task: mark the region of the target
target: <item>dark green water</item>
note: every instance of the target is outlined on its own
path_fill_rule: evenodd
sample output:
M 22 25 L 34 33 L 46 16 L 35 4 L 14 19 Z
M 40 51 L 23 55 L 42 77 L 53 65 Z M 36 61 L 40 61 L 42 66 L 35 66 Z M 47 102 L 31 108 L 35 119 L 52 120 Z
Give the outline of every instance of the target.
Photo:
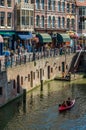
M 27 95 L 26 104 L 23 103 L 21 98 L 7 105 L 1 109 L 0 110 L 0 130 L 86 130 L 86 79 L 82 80 L 80 80 L 69 84 L 68 82 L 63 82 L 53 81 L 49 83 L 45 84 L 42 92 L 41 93 L 40 88 L 38 88 L 32 91 Z M 58 112 L 58 106 L 62 101 L 67 99 L 69 96 L 74 99 L 75 97 L 76 102 L 74 107 L 72 109 L 65 112 L 61 113 Z

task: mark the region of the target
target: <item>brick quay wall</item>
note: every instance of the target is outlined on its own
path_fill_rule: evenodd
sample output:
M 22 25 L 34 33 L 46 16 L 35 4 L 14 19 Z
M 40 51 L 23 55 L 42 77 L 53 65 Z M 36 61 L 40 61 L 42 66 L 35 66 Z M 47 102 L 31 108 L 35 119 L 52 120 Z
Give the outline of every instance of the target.
M 65 55 L 53 57 L 37 60 L 32 62 L 28 62 L 24 64 L 19 65 L 7 68 L 7 70 L 0 73 L 1 80 L 0 81 L 0 90 L 1 88 L 0 97 L 0 106 L 2 106 L 10 101 L 14 99 L 22 94 L 23 94 L 23 90 L 26 89 L 27 92 L 31 90 L 37 86 L 39 86 L 41 82 L 42 79 L 44 83 L 45 82 L 53 79 L 57 76 L 61 76 L 62 74 L 62 62 L 65 62 L 66 60 L 66 70 L 67 72 L 70 65 L 72 59 L 74 55 L 75 54 L 71 54 L 69 55 Z

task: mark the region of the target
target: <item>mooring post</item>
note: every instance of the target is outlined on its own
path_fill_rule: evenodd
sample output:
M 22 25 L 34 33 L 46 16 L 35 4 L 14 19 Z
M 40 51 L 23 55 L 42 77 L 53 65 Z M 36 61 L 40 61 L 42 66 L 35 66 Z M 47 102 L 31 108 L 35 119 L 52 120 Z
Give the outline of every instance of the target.
M 26 103 L 26 89 L 23 89 L 23 103 Z
M 41 80 L 41 91 L 43 91 L 43 80 Z

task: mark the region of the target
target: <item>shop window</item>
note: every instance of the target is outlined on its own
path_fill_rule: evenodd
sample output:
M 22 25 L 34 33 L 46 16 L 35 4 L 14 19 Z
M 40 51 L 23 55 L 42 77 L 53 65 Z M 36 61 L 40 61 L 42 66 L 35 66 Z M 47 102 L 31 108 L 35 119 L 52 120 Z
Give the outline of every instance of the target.
M 0 95 L 2 95 L 2 87 L 0 87 Z
M 23 76 L 21 76 L 21 85 L 23 85 Z

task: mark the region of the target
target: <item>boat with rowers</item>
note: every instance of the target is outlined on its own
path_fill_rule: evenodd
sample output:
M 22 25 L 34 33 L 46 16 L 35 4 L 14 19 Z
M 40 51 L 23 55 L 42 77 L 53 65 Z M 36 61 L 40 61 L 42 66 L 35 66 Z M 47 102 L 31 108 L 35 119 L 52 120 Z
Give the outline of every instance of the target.
M 73 107 L 75 103 L 75 99 L 73 100 L 72 100 L 70 105 L 69 106 L 67 105 L 68 106 L 59 105 L 59 109 L 57 110 L 62 111 L 64 111 L 69 109 Z

